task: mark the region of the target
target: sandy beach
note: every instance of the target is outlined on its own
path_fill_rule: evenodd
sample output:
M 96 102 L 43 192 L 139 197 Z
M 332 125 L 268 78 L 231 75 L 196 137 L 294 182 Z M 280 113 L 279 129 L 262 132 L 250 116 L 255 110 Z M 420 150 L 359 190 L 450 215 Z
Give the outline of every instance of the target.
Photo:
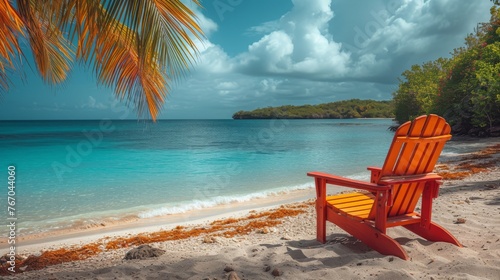
M 16 271 L 25 271 L 11 276 L 1 276 L 7 279 L 272 279 L 277 278 L 286 279 L 500 279 L 500 139 L 481 139 L 461 138 L 454 142 L 472 147 L 474 152 L 442 156 L 436 171 L 444 175 L 445 180 L 433 205 L 433 220 L 448 229 L 465 246 L 461 248 L 447 243 L 427 241 L 400 227 L 389 229 L 388 234 L 399 242 L 412 258 L 408 261 L 379 254 L 332 224 L 328 222 L 326 245 L 316 241 L 315 212 L 313 202 L 314 189 L 294 194 L 293 197 L 276 197 L 244 206 L 226 205 L 227 214 L 214 216 L 206 212 L 188 218 L 180 216 L 167 225 L 158 220 L 146 224 L 130 223 L 93 229 L 82 232 L 72 232 L 56 236 L 44 236 L 19 241 L 17 252 Z M 157 257 L 140 260 L 124 260 L 126 253 L 142 244 L 163 250 Z M 10 266 L 5 257 L 0 260 L 4 269 Z M 6 246 L 2 246 L 1 255 L 7 254 Z

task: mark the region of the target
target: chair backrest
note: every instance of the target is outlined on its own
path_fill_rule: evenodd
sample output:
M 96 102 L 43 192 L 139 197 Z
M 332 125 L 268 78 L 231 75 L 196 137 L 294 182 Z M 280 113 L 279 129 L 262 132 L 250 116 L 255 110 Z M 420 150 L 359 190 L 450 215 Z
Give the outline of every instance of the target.
M 421 116 L 410 122 L 406 122 L 398 128 L 396 132 L 390 147 L 379 178 L 386 176 L 394 176 L 423 174 L 432 172 L 445 144 L 451 137 L 451 126 L 441 117 L 433 114 L 426 116 Z M 410 184 L 401 184 L 393 187 L 393 206 L 388 209 L 388 216 L 397 216 L 412 213 L 423 191 L 425 183 L 414 183 Z
M 445 144 L 451 137 L 451 126 L 441 117 L 433 114 L 426 116 L 421 116 L 412 121 L 407 122 L 400 126 L 396 132 L 384 163 L 380 177 L 387 176 L 412 175 L 421 174 L 432 172 L 437 161 Z

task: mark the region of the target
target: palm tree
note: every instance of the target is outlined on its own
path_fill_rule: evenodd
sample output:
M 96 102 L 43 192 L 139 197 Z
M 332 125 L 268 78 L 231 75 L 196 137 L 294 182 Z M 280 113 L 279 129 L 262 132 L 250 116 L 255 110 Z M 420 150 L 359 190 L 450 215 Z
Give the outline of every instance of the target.
M 10 82 L 8 78 L 9 74 L 17 71 L 26 51 L 21 45 L 26 38 L 33 55 L 37 70 L 47 84 L 58 84 L 65 81 L 73 63 L 77 61 L 93 71 L 99 83 L 113 88 L 117 98 L 135 104 L 139 115 L 149 115 L 155 121 L 168 92 L 170 83 L 183 76 L 195 60 L 198 53 L 194 40 L 205 38 L 196 20 L 195 14 L 180 0 L 16 0 L 0 0 L 0 92 L 8 90 Z M 196 5 L 200 5 L 199 0 L 192 0 Z

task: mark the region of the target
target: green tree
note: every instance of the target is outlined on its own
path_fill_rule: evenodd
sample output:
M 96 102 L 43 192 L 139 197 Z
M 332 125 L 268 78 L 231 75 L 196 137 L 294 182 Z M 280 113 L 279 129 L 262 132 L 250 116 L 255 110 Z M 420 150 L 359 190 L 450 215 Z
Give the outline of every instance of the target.
M 395 102 L 395 110 L 396 120 L 401 123 L 403 123 L 416 117 L 422 114 L 428 114 L 433 112 L 434 106 L 438 91 L 440 81 L 445 74 L 449 66 L 450 62 L 448 59 L 440 58 L 434 61 L 427 62 L 422 65 L 413 65 L 410 70 L 406 70 L 401 75 L 405 78 L 398 81 L 400 81 L 398 89 L 393 95 Z
M 481 130 L 486 131 L 500 124 L 500 57 L 500 9 L 494 6 L 491 10 L 491 17 L 490 22 L 482 24 L 475 34 L 469 35 L 466 39 L 466 47 L 455 50 L 451 67 L 447 77 L 441 81 L 441 86 L 436 105 L 436 111 L 446 117 L 457 128 L 458 132 L 465 133 L 469 131 Z
M 447 73 L 446 78 L 442 79 L 440 85 L 441 85 L 435 105 L 435 112 L 440 115 L 444 116 L 450 123 L 456 127 L 461 127 L 461 132 L 465 132 L 472 128 L 471 121 L 473 113 L 472 108 L 471 92 L 477 87 L 477 80 L 475 80 L 474 68 L 475 60 L 477 54 L 473 54 L 478 50 L 474 49 L 464 51 L 456 52 L 450 69 Z
M 192 11 L 179 0 L 42 0 L 16 0 L 0 0 L 0 91 L 6 91 L 9 87 L 8 73 L 19 69 L 17 61 L 27 52 L 21 46 L 26 38 L 33 55 L 37 70 L 47 84 L 60 84 L 66 79 L 74 60 L 93 70 L 99 83 L 113 88 L 118 98 L 127 100 L 135 104 L 139 114 L 149 114 L 154 121 L 168 93 L 170 82 L 181 77 L 194 61 L 197 53 L 192 37 L 202 39 L 203 34 Z M 193 0 L 198 6 L 200 0 Z
M 482 57 L 483 58 L 476 63 L 476 70 L 475 72 L 478 83 L 478 87 L 472 92 L 471 100 L 474 105 L 473 110 L 475 114 L 472 120 L 474 125 L 482 128 L 485 127 L 491 128 L 500 122 L 500 42 L 496 42 L 488 45 L 483 50 Z
M 393 93 L 394 99 L 396 120 L 401 123 L 411 119 L 421 114 L 436 113 L 445 117 L 453 126 L 454 132 L 463 133 L 487 133 L 494 127 L 500 125 L 500 9 L 497 1 L 490 11 L 491 17 L 489 22 L 480 24 L 475 33 L 468 35 L 465 39 L 465 46 L 455 49 L 450 59 L 440 59 L 420 65 L 414 65 L 411 69 L 404 72 L 397 91 Z

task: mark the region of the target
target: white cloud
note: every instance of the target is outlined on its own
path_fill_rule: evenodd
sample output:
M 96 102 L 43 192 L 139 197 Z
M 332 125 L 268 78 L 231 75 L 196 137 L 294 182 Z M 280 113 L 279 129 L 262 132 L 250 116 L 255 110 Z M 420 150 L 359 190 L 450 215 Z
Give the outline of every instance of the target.
M 227 95 L 236 92 L 239 87 L 239 85 L 237 82 L 231 81 L 225 81 L 223 82 L 219 82 L 215 88 L 218 90 L 219 95 Z
M 193 11 L 196 17 L 198 24 L 204 32 L 207 37 L 211 35 L 211 33 L 212 33 L 218 30 L 218 25 L 211 19 L 207 17 L 203 14 L 203 10 L 201 9 L 199 5 L 195 4 L 192 0 L 182 0 L 183 3 L 192 11 Z
M 212 20 L 208 18 L 204 15 L 201 13 L 199 9 L 196 9 L 196 15 L 198 19 L 198 23 L 201 28 L 204 32 L 204 33 L 208 38 L 214 32 L 218 30 L 218 25 Z
M 208 39 L 212 34 L 218 30 L 218 26 L 217 23 L 203 14 L 202 9 L 191 0 L 183 0 L 184 4 L 188 6 L 194 13 L 198 24 L 206 38 L 199 39 L 189 32 L 188 33 L 191 39 L 194 43 L 199 53 L 202 53 L 209 48 L 213 46 Z
M 481 15 L 490 4 L 486 1 L 481 2 L 469 1 L 462 1 L 458 5 L 456 1 L 444 0 L 406 0 L 399 2 L 400 6 L 395 9 L 387 8 L 376 11 L 371 11 L 370 18 L 366 19 L 365 24 L 355 28 L 354 41 L 355 47 L 351 49 L 352 59 L 352 77 L 359 80 L 368 79 L 394 81 L 402 72 L 413 64 L 418 64 L 444 56 L 448 56 L 453 49 L 461 45 L 466 35 L 471 32 L 480 17 L 487 21 L 487 16 Z
M 216 74 L 227 73 L 231 72 L 233 70 L 233 66 L 230 58 L 224 51 L 220 46 L 208 42 L 206 48 L 201 52 L 199 57 L 199 61 L 195 67 L 197 71 L 204 73 Z
M 273 20 L 275 21 L 271 21 L 265 22 L 257 26 L 250 27 L 246 32 L 245 34 L 248 35 L 261 35 L 270 33 L 279 29 L 279 20 Z
M 87 102 L 81 105 L 81 108 L 101 109 L 106 109 L 109 107 L 103 104 L 104 103 L 97 102 L 95 98 L 91 96 L 90 95 L 87 101 Z
M 291 38 L 284 31 L 276 31 L 265 36 L 259 41 L 249 46 L 248 52 L 240 56 L 240 67 L 242 67 L 244 72 L 259 73 L 263 74 L 266 73 L 285 73 L 289 71 L 292 65 L 291 57 L 290 56 L 293 52 L 294 45 Z
M 217 87 L 218 89 L 223 90 L 233 90 L 237 88 L 238 88 L 239 84 L 236 82 L 229 82 L 225 81 L 227 82 L 220 82 Z
M 278 80 L 270 78 L 271 79 L 265 79 L 261 80 L 259 84 L 260 86 L 260 90 L 264 92 L 276 92 L 279 85 L 283 83 L 285 81 L 281 80 Z
M 326 79 L 343 77 L 348 71 L 348 65 L 350 58 L 349 53 L 342 51 L 340 43 L 334 41 L 328 29 L 328 23 L 334 17 L 330 6 L 331 0 L 293 0 L 294 7 L 277 22 L 269 23 L 254 29 L 260 31 L 278 29 L 264 36 L 258 41 L 250 45 L 247 52 L 239 55 L 237 59 L 238 68 L 241 72 L 262 75 L 273 74 L 288 75 L 312 79 Z

